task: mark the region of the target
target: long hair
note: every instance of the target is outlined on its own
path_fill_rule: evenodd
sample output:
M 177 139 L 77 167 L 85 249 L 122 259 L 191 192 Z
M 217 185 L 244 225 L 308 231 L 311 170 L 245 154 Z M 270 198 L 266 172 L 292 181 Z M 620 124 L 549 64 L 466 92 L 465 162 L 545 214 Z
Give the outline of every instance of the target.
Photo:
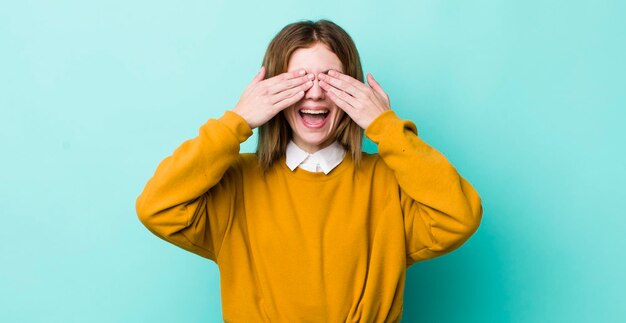
M 308 48 L 318 43 L 323 43 L 333 52 L 337 55 L 342 64 L 344 69 L 343 73 L 363 82 L 363 74 L 359 54 L 352 39 L 345 30 L 331 21 L 323 19 L 315 22 L 308 20 L 294 22 L 284 27 L 272 40 L 268 46 L 262 63 L 266 70 L 266 79 L 283 73 L 287 71 L 290 57 L 294 51 L 300 48 Z M 292 131 L 283 113 L 279 113 L 259 128 L 259 136 L 257 148 L 257 155 L 261 168 L 266 171 L 286 153 L 286 147 L 292 135 Z M 360 165 L 363 130 L 345 112 L 331 136 L 341 144 L 351 155 L 356 166 Z

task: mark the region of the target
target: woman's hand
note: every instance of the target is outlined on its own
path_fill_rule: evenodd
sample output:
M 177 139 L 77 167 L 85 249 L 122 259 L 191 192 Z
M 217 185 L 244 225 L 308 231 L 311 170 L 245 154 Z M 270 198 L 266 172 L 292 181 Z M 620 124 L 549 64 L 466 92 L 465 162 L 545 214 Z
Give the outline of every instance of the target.
M 280 74 L 268 79 L 263 80 L 266 71 L 264 65 L 252 81 L 246 88 L 241 96 L 239 101 L 232 111 L 238 114 L 244 118 L 252 129 L 260 126 L 264 124 L 281 111 L 297 102 L 304 97 L 304 93 L 313 85 L 312 79 L 316 76 L 312 74 L 305 75 L 306 71 L 302 69 Z
M 368 72 L 367 76 L 368 86 L 348 75 L 339 72 L 335 70 L 330 70 L 327 75 L 323 73 L 317 74 L 320 80 L 319 85 L 329 96 L 337 106 L 343 110 L 361 127 L 365 129 L 370 125 L 372 121 L 382 113 L 390 109 L 390 103 L 389 98 L 377 81 Z

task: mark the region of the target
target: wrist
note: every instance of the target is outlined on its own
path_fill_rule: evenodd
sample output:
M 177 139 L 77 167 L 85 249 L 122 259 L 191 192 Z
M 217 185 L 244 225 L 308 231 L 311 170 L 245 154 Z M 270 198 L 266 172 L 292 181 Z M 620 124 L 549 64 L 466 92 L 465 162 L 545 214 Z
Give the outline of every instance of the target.
M 375 143 L 378 144 L 384 135 L 386 131 L 389 126 L 402 121 L 395 113 L 393 110 L 386 110 L 373 119 L 371 123 L 366 127 L 364 134 L 371 140 Z
M 235 108 L 231 110 L 227 110 L 235 114 L 237 114 L 237 116 L 246 122 L 248 126 L 251 130 L 256 128 L 260 125 L 255 124 L 254 122 L 250 121 L 249 117 L 244 113 L 240 111 L 239 110 L 236 106 Z
M 218 120 L 225 125 L 233 132 L 240 142 L 243 142 L 252 135 L 252 128 L 243 116 L 232 110 L 227 110 Z

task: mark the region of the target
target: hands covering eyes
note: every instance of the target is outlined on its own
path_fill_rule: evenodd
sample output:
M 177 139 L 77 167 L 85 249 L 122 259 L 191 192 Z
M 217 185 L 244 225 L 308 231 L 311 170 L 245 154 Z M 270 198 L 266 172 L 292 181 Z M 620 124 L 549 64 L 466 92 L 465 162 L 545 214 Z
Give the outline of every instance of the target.
M 261 69 L 244 91 L 233 111 L 243 117 L 252 129 L 261 126 L 281 111 L 297 102 L 304 97 L 304 93 L 313 85 L 315 74 L 308 74 L 302 69 L 283 73 L 268 79 L 263 79 L 266 72 L 265 67 L 261 67 Z M 377 116 L 391 108 L 389 98 L 377 81 L 368 72 L 367 79 L 368 85 L 335 70 L 329 70 L 327 74 L 323 73 L 318 73 L 319 85 L 334 103 L 345 112 L 362 128 L 366 129 Z
M 261 126 L 281 111 L 297 102 L 303 98 L 305 92 L 312 86 L 315 75 L 311 73 L 307 75 L 305 70 L 301 69 L 280 74 L 268 79 L 263 79 L 266 72 L 264 65 L 259 72 L 254 78 L 244 91 L 233 111 L 244 118 L 252 129 Z
M 335 70 L 330 70 L 328 74 L 320 73 L 318 75 L 320 86 L 336 105 L 347 113 L 361 128 L 366 129 L 377 116 L 390 109 L 390 101 L 388 96 L 377 81 L 368 72 L 367 77 L 368 86 L 348 75 L 339 72 Z

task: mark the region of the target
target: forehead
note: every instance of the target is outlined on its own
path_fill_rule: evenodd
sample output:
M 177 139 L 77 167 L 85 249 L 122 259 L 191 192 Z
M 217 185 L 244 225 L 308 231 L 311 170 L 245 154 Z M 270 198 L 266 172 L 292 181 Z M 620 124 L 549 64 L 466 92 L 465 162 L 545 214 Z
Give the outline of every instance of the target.
M 341 62 L 335 53 L 329 50 L 327 46 L 321 43 L 318 43 L 313 46 L 308 48 L 300 48 L 293 52 L 289 60 L 288 71 L 292 71 L 298 69 L 303 68 L 309 73 L 327 72 L 329 69 L 333 69 L 343 71 Z

